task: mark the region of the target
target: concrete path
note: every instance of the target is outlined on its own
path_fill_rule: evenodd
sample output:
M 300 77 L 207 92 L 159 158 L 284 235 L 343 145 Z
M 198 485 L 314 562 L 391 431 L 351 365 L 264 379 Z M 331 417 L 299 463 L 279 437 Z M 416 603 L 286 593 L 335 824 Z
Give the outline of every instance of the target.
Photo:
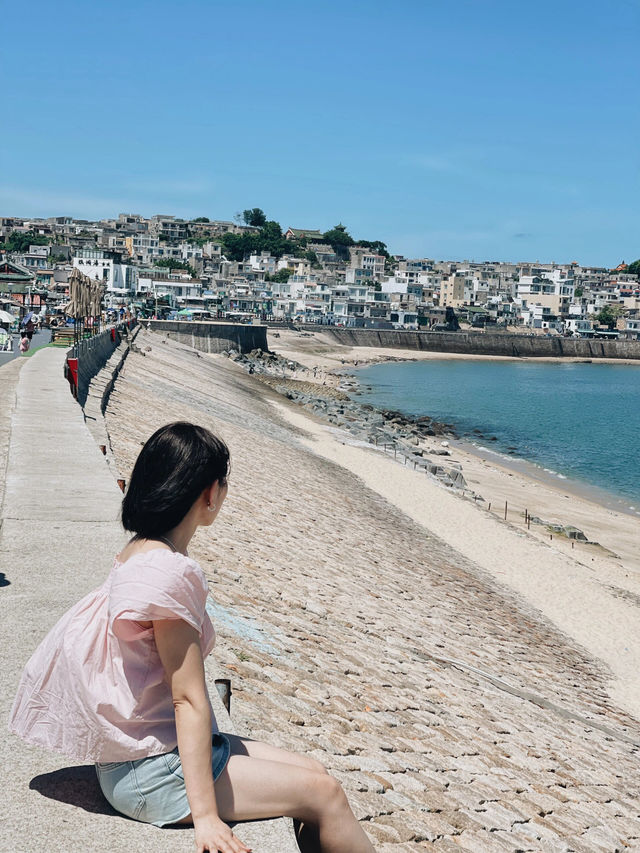
M 192 829 L 161 830 L 116 816 L 100 795 L 92 766 L 78 766 L 61 756 L 27 745 L 7 732 L 6 723 L 23 665 L 42 638 L 69 606 L 102 582 L 111 567 L 112 557 L 123 544 L 123 533 L 117 519 L 121 498 L 120 490 L 84 422 L 81 407 L 73 400 L 62 374 L 65 351 L 48 348 L 33 355 L 19 370 L 2 374 L 3 400 L 11 410 L 5 494 L 0 519 L 0 586 L 0 759 L 6 771 L 0 807 L 0 851 L 19 853 L 36 850 L 105 853 L 144 850 L 177 853 L 194 849 Z M 289 826 L 283 820 L 239 826 L 238 833 L 255 851 L 295 851 Z M 16 397 L 8 390 L 12 381 Z

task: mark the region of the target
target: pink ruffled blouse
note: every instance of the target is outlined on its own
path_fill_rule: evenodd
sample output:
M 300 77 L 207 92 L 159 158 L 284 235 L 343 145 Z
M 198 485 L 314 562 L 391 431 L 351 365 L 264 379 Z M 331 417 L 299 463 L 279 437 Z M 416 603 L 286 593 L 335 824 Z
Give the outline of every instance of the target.
M 80 601 L 64 615 L 44 639 L 25 667 L 10 717 L 9 730 L 28 741 L 62 753 L 80 761 L 106 762 L 131 760 L 171 751 L 177 744 L 174 708 L 170 688 L 155 644 L 153 627 L 147 629 L 139 623 L 167 619 L 183 619 L 199 632 L 203 657 L 210 653 L 215 643 L 214 629 L 206 610 L 208 584 L 201 568 L 192 558 L 160 548 L 132 557 L 124 563 L 116 561 L 105 583 Z M 218 730 L 212 710 L 213 732 Z

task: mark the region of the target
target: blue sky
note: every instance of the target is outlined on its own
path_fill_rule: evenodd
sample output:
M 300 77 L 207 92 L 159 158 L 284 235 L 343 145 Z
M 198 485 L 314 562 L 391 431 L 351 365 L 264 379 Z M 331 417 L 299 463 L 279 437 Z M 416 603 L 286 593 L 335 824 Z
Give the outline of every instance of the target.
M 4 120 L 0 141 L 0 215 L 106 217 L 128 212 L 228 219 L 246 207 L 258 206 L 284 226 L 328 229 L 341 220 L 355 237 L 384 240 L 392 252 L 443 259 L 572 261 L 611 266 L 640 257 L 638 44 L 640 0 L 506 2 L 502 0 L 415 0 L 306 3 L 202 0 L 94 3 L 34 1 L 4 5 L 1 71 Z

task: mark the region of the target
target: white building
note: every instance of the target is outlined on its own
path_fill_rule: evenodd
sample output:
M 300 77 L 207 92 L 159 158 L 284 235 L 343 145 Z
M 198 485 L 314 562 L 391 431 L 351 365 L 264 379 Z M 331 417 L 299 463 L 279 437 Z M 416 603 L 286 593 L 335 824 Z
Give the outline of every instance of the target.
M 569 332 L 576 336 L 580 336 L 592 331 L 592 325 L 591 321 L 579 316 L 571 316 L 564 320 L 564 326 L 565 332 Z
M 542 329 L 557 329 L 563 326 L 562 322 L 558 321 L 556 315 L 549 306 L 540 304 L 528 304 L 521 309 L 521 316 L 524 324 L 531 328 Z
M 560 269 L 547 270 L 543 275 L 521 275 L 516 286 L 516 297 L 527 303 L 536 303 L 546 305 L 555 313 L 566 313 L 574 298 L 575 290 L 575 280 L 567 271 Z
M 138 288 L 138 268 L 125 264 L 106 256 L 106 252 L 95 249 L 82 249 L 72 258 L 72 265 L 90 278 L 95 279 L 105 284 L 105 297 L 108 307 L 132 299 Z
M 138 285 L 138 293 L 153 297 L 169 296 L 173 304 L 182 304 L 202 300 L 202 284 L 200 279 L 192 279 L 189 273 L 185 271 L 174 271 L 170 272 L 143 270 L 140 275 Z
M 252 254 L 249 258 L 249 263 L 252 270 L 257 270 L 272 275 L 276 272 L 277 266 L 277 259 L 267 251 L 263 251 L 259 254 Z

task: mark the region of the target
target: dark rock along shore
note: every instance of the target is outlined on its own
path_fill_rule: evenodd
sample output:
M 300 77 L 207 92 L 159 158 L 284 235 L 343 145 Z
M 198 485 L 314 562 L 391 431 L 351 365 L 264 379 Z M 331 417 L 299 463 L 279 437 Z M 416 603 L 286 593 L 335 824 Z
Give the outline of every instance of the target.
M 453 425 L 439 422 L 428 416 L 410 416 L 399 411 L 378 409 L 370 405 L 356 402 L 340 389 L 285 377 L 287 370 L 310 374 L 308 367 L 280 357 L 276 353 L 257 350 L 245 355 L 232 350 L 223 354 L 244 367 L 249 374 L 255 375 L 279 393 L 335 426 L 348 432 L 353 440 L 364 442 L 393 452 L 395 458 L 437 479 L 442 485 L 460 492 L 475 500 L 483 500 L 480 496 L 469 490 L 460 467 L 434 463 L 428 456 L 447 457 L 451 452 L 444 446 L 424 448 L 424 440 L 433 437 L 457 437 Z M 351 390 L 357 387 L 352 377 L 345 373 L 341 375 Z

